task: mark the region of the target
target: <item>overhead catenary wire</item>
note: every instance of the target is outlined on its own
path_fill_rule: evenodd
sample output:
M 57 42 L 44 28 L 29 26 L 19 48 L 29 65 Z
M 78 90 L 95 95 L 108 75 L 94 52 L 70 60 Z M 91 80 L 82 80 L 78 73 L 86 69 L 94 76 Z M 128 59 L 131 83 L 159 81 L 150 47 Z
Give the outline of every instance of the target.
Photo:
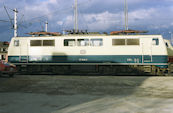
M 72 8 L 68 8 L 65 10 L 60 10 L 49 13 L 41 16 L 34 17 L 29 19 L 25 19 L 25 26 L 28 26 L 24 28 L 29 28 L 30 27 L 35 23 L 45 22 L 45 20 L 48 20 L 47 16 L 51 15 L 59 13 L 57 12 L 62 12 L 63 14 L 67 12 L 70 12 L 68 11 L 73 9 Z
M 55 11 L 48 13 L 44 15 L 39 16 L 25 20 L 25 22 L 22 22 L 22 18 L 19 22 L 19 24 L 22 28 L 23 26 L 22 24 L 24 23 L 25 24 L 25 28 L 27 28 L 31 26 L 35 23 L 38 23 L 39 24 L 41 20 L 41 22 L 45 22 L 44 20 L 46 19 L 44 18 L 50 15 L 54 15 L 55 17 L 55 14 L 60 13 L 60 12 L 64 14 L 65 13 L 70 11 L 74 8 L 70 7 L 68 8 L 63 8 L 59 10 L 59 9 Z M 100 15 L 96 15 L 96 19 L 97 17 L 101 17 L 104 19 L 100 21 L 110 21 L 114 22 L 114 21 L 116 22 L 117 20 L 111 20 L 115 17 L 109 17 Z M 87 2 L 83 2 L 78 4 L 80 5 L 78 5 L 79 7 L 87 4 L 85 4 Z M 172 20 L 167 18 L 162 17 L 162 18 L 159 19 L 166 20 Z M 133 25 L 136 27 L 142 27 L 142 25 Z M 145 19 L 138 19 L 138 21 L 142 21 Z M 129 18 L 130 21 L 134 19 L 130 18 Z M 81 14 L 85 16 L 85 14 L 81 13 Z M 81 24 L 88 24 L 84 22 L 84 23 Z M 118 24 L 115 25 L 119 26 Z M 2 21 L 0 21 L 0 22 L 4 22 Z M 130 24 L 129 27 L 131 26 Z M 82 3 L 83 3 L 84 3 L 83 5 Z M 21 20 L 21 24 L 20 22 Z
M 57 10 L 43 15 L 31 18 L 25 21 L 30 21 L 36 19 L 46 17 L 50 15 L 56 14 L 61 12 L 62 13 L 68 12 L 74 9 L 73 8 L 72 6 L 70 7 L 61 9 L 57 9 Z M 78 7 L 80 7 L 85 5 L 87 5 L 85 4 L 89 2 L 80 2 L 82 3 L 78 3 Z M 92 0 L 87 0 L 90 1 Z
M 84 29 L 88 29 L 88 25 L 86 20 L 83 14 L 83 12 L 82 14 L 80 9 L 78 9 L 79 14 L 79 18 L 80 20 L 80 16 L 83 22 L 79 22 L 81 23 L 85 26 L 83 27 L 87 27 Z
M 81 6 L 84 6 L 87 5 L 89 2 L 91 2 L 92 0 L 88 0 L 87 2 L 81 2 L 81 3 L 76 2 L 76 0 L 75 1 L 76 3 L 75 4 L 72 8 L 70 8 L 70 11 L 73 11 L 73 13 L 74 15 L 72 16 L 74 18 L 72 19 L 74 21 L 74 26 L 73 26 L 75 30 L 77 28 L 78 29 L 78 22 L 77 21 L 80 21 L 77 19 L 78 14 L 76 14 L 80 12 L 80 10 L 77 7 L 81 7 Z M 62 24 L 62 29 L 64 31 L 68 25 L 66 25 L 66 22 L 63 22 L 63 24 Z M 75 5 L 77 5 L 77 7 Z M 74 10 L 74 9 L 76 9 Z M 76 10 L 78 10 L 76 11 Z M 72 13 L 71 13 L 72 14 Z M 76 18 L 76 19 L 75 19 Z
M 0 22 L 9 22 L 11 21 L 4 20 L 0 20 Z
M 8 17 L 11 24 L 13 26 L 12 18 L 11 18 L 5 5 L 4 4 L 4 8 Z

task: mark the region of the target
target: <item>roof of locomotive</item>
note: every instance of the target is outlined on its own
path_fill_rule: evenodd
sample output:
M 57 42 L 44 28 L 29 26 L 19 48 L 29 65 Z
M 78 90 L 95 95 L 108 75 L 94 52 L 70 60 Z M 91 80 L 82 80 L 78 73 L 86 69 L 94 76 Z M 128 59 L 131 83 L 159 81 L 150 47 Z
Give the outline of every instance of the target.
M 31 36 L 17 37 L 12 37 L 15 38 L 58 38 L 63 37 L 67 38 L 74 37 L 72 38 L 77 37 L 92 37 L 90 38 L 95 37 L 93 38 L 102 37 L 104 38 L 105 37 L 126 37 L 124 38 L 131 37 L 140 37 L 138 38 L 143 37 L 149 37 L 147 38 L 152 37 L 162 37 L 162 35 L 147 35 L 149 34 L 145 35 L 147 34 L 143 35 L 116 35 L 102 34 L 67 34 L 67 35 L 53 36 L 46 35 L 42 36 Z

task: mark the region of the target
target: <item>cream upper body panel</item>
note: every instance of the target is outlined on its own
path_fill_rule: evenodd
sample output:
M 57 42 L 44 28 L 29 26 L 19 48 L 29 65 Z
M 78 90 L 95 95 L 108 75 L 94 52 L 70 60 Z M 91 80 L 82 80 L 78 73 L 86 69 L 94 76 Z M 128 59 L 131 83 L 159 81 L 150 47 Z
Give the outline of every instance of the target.
M 63 36 L 58 36 L 52 37 L 48 36 L 42 37 L 20 37 L 12 38 L 9 48 L 8 55 L 11 56 L 16 56 L 20 55 L 20 56 L 41 55 L 167 55 L 167 49 L 166 49 L 164 41 L 161 35 L 65 35 Z M 55 45 L 51 46 L 32 46 L 31 41 L 33 40 L 39 40 L 43 41 L 40 43 L 44 43 L 43 40 L 53 40 Z M 133 45 L 127 45 L 128 38 L 129 39 L 139 40 L 139 44 Z M 121 44 L 115 44 L 114 46 L 113 41 L 119 40 L 120 41 L 124 41 L 125 45 Z M 74 41 L 68 42 L 73 46 L 65 46 L 65 40 L 76 40 Z M 95 46 L 92 45 L 93 41 L 95 41 Z M 85 45 L 86 41 L 88 45 L 84 46 L 81 45 Z M 80 40 L 80 47 L 78 44 Z

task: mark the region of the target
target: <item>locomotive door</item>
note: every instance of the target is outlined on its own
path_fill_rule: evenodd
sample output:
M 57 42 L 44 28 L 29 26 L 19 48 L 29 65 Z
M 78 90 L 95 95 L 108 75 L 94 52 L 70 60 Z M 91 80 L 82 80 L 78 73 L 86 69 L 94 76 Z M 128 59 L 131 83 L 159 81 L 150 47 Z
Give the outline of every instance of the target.
M 28 61 L 28 40 L 27 42 L 24 38 L 23 41 L 21 38 L 20 41 L 20 54 L 19 58 L 20 62 L 27 63 Z
M 151 63 L 152 61 L 152 44 L 145 44 L 145 47 L 143 43 L 142 42 L 142 63 Z

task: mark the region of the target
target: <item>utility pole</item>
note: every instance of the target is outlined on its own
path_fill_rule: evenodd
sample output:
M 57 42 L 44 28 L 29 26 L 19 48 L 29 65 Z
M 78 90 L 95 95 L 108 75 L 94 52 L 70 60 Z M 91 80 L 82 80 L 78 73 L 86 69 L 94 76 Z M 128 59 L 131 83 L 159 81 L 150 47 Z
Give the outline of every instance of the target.
M 74 11 L 74 19 L 75 17 L 74 22 L 74 28 L 75 32 L 78 32 L 78 6 L 77 8 L 78 4 L 78 2 L 79 1 L 75 0 Z
M 18 12 L 16 8 L 12 11 L 14 11 L 14 37 L 17 37 L 17 14 Z
M 45 24 L 45 32 L 48 32 L 48 21 L 46 21 Z
M 125 30 L 128 30 L 128 9 L 127 0 L 124 0 L 124 10 L 125 22 Z

